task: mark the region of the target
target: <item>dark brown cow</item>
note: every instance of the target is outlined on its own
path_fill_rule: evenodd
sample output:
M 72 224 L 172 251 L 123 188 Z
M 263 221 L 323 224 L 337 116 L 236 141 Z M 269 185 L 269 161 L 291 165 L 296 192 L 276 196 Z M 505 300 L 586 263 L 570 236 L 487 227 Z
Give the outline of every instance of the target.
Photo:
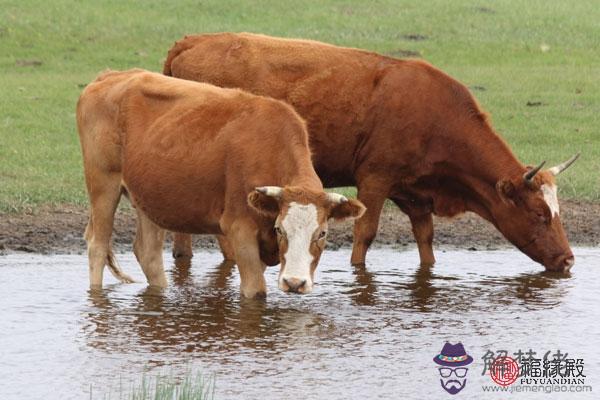
M 132 281 L 116 264 L 110 246 L 114 214 L 122 192 L 128 193 L 138 215 L 138 227 L 133 250 L 150 284 L 161 287 L 167 284 L 162 261 L 163 228 L 183 232 L 225 234 L 233 249 L 241 278 L 241 293 L 247 297 L 263 296 L 267 291 L 263 274 L 265 266 L 281 263 L 279 286 L 284 291 L 307 293 L 312 290 L 315 269 L 324 246 L 328 219 L 358 218 L 365 211 L 362 203 L 338 195 L 325 193 L 312 164 L 305 124 L 290 106 L 277 100 L 252 95 L 236 89 L 223 89 L 210 85 L 171 78 L 141 70 L 103 73 L 83 91 L 77 106 L 77 120 L 83 155 L 86 182 L 91 205 L 91 212 L 87 234 L 91 286 L 102 286 L 103 267 L 107 264 L 117 278 L 126 282 Z
M 554 176 L 568 164 L 535 173 L 518 161 L 504 141 L 494 132 L 487 118 L 465 86 L 427 63 L 419 60 L 400 60 L 361 50 L 333 46 L 313 41 L 280 39 L 260 35 L 223 33 L 184 37 L 169 52 L 164 68 L 165 74 L 181 78 L 211 83 L 223 87 L 236 87 L 289 102 L 307 122 L 315 168 L 326 187 L 355 185 L 358 189 L 358 197 L 367 207 L 366 215 L 355 223 L 352 264 L 364 264 L 366 252 L 376 233 L 380 212 L 386 198 L 393 200 L 410 218 L 423 265 L 430 265 L 435 261 L 432 249 L 433 228 L 432 215 L 453 216 L 466 211 L 473 211 L 490 222 L 511 242 L 534 260 L 541 263 L 549 270 L 569 270 L 574 259 L 560 221 Z M 182 251 L 191 254 L 191 247 Z

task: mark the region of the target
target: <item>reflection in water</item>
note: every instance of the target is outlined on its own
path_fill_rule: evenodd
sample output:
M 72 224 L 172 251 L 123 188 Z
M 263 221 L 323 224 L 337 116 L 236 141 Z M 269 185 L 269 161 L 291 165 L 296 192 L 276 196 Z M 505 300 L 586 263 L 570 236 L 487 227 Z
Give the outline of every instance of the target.
M 166 352 L 170 351 L 201 352 L 230 351 L 241 346 L 274 350 L 278 340 L 267 340 L 272 336 L 286 336 L 296 332 L 305 332 L 315 326 L 320 326 L 322 322 L 316 314 L 291 308 L 269 307 L 265 300 L 240 299 L 237 286 L 230 288 L 230 279 L 235 265 L 229 262 L 223 262 L 208 273 L 204 282 L 198 283 L 191 279 L 190 271 L 174 268 L 172 274 L 174 285 L 170 290 L 148 286 L 129 299 L 120 298 L 110 287 L 104 290 L 89 290 L 89 299 L 93 307 L 84 314 L 89 323 L 86 326 L 86 335 L 91 346 L 109 351 L 126 351 L 139 346 L 147 347 L 151 352 Z
M 217 375 L 217 398 L 261 398 L 316 397 L 328 399 L 365 398 L 394 398 L 401 392 L 408 398 L 438 398 L 440 388 L 436 369 L 430 377 L 431 359 L 446 340 L 461 340 L 475 356 L 481 357 L 488 348 L 531 347 L 543 351 L 560 345 L 561 350 L 583 357 L 595 351 L 594 340 L 573 341 L 572 337 L 595 337 L 600 311 L 595 305 L 599 284 L 590 265 L 598 259 L 597 249 L 578 255 L 578 265 L 570 276 L 541 273 L 528 259 L 515 257 L 515 252 L 442 253 L 434 267 L 417 267 L 418 253 L 377 250 L 371 253 L 367 267 L 349 267 L 347 251 L 325 253 L 317 273 L 318 286 L 312 294 L 300 296 L 283 293 L 276 288 L 277 268 L 267 269 L 266 276 L 270 291 L 266 301 L 242 300 L 239 294 L 239 275 L 233 263 L 218 263 L 219 253 L 203 253 L 192 266 L 184 265 L 167 269 L 172 284 L 164 290 L 138 284 L 107 284 L 103 290 L 87 290 L 87 261 L 84 256 L 0 258 L 0 286 L 3 281 L 0 335 L 3 362 L 0 371 L 6 377 L 2 399 L 18 398 L 22 386 L 33 392 L 32 398 L 43 398 L 51 387 L 63 399 L 89 398 L 90 383 L 100 389 L 120 378 L 137 379 L 143 372 L 174 369 L 176 373 L 189 366 Z M 134 257 L 119 256 L 122 266 L 140 282 L 144 279 Z M 460 392 L 463 398 L 477 398 L 478 393 Z M 54 372 L 40 377 L 39 370 Z M 517 260 L 507 265 L 505 259 Z
M 368 268 L 363 264 L 352 266 L 355 283 L 355 288 L 349 292 L 356 305 L 369 306 L 375 304 L 377 296 L 377 287 L 374 281 L 374 274 L 368 271 Z
M 544 272 L 524 273 L 509 277 L 477 279 L 471 282 L 464 282 L 452 276 L 434 275 L 435 266 L 419 266 L 413 276 L 413 280 L 403 286 L 410 292 L 411 301 L 409 307 L 418 312 L 429 312 L 445 310 L 450 311 L 456 311 L 465 310 L 477 305 L 481 300 L 481 296 L 486 296 L 486 307 L 496 308 L 497 306 L 508 307 L 523 304 L 528 308 L 553 307 L 559 304 L 561 300 L 567 292 L 566 288 L 558 286 L 560 280 L 569 278 L 571 274 L 556 274 Z M 436 282 L 444 282 L 447 284 L 436 284 Z M 450 296 L 454 300 L 447 300 Z
M 190 281 L 191 275 L 191 259 L 181 257 L 175 260 L 175 266 L 171 270 L 171 277 L 173 284 L 180 286 L 184 285 Z
M 569 276 L 558 276 L 545 273 L 529 273 L 506 277 L 462 279 L 450 274 L 434 273 L 436 267 L 420 266 L 413 271 L 371 272 L 363 266 L 352 267 L 353 282 L 343 282 L 344 286 L 350 285 L 350 290 L 339 292 L 340 300 L 346 299 L 350 301 L 338 310 L 340 318 L 337 329 L 328 298 L 320 299 L 318 294 L 311 296 L 284 296 L 284 305 L 272 304 L 271 297 L 265 300 L 240 299 L 236 283 L 232 282 L 237 271 L 233 262 L 223 262 L 205 273 L 204 279 L 194 279 L 189 265 L 171 269 L 173 285 L 170 289 L 147 287 L 128 299 L 123 298 L 114 290 L 118 285 L 99 291 L 90 289 L 89 298 L 92 308 L 86 311 L 86 336 L 91 346 L 109 351 L 125 351 L 142 346 L 153 352 L 182 352 L 194 353 L 231 351 L 235 349 L 248 348 L 276 351 L 285 349 L 293 336 L 330 334 L 351 336 L 380 323 L 369 309 L 375 306 L 378 311 L 399 312 L 422 315 L 411 323 L 406 317 L 403 329 L 423 328 L 426 314 L 446 312 L 459 314 L 468 310 L 486 312 L 501 309 L 521 310 L 556 307 L 569 289 L 558 284 Z M 357 317 L 363 321 L 362 326 L 344 326 Z M 310 307 L 297 308 L 306 305 L 307 299 Z M 338 275 L 345 272 L 335 270 Z
M 560 285 L 561 281 L 568 282 L 572 274 L 560 274 L 544 272 L 526 273 L 515 276 L 481 280 L 480 284 L 484 287 L 503 288 L 494 292 L 495 296 L 489 300 L 495 301 L 506 307 L 517 304 L 521 305 L 526 309 L 550 309 L 559 305 L 569 290 L 569 285 Z
M 427 312 L 431 311 L 431 301 L 437 291 L 437 290 L 432 281 L 432 270 L 434 267 L 430 265 L 420 265 L 415 272 L 413 281 L 408 284 L 407 288 L 410 292 L 412 300 L 412 306 L 418 311 L 423 312 Z

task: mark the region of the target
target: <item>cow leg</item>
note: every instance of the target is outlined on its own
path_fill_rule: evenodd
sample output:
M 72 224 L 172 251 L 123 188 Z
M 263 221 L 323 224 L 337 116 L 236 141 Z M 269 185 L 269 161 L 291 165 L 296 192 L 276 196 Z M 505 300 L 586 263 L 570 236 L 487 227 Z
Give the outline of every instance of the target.
M 420 262 L 421 266 L 431 266 L 435 263 L 435 259 L 432 246 L 434 232 L 433 227 L 432 213 L 428 213 L 426 214 L 408 214 L 412 225 L 412 230 L 417 244 L 420 257 Z
M 266 282 L 264 277 L 264 273 L 266 266 L 260 258 L 259 247 L 257 239 L 257 230 L 253 222 L 249 221 L 237 221 L 232 224 L 231 228 L 227 233 L 227 237 L 231 239 L 231 244 L 235 253 L 235 258 L 241 278 L 241 295 L 247 298 L 262 298 L 266 297 Z
M 108 265 L 110 270 L 116 278 L 123 282 L 129 283 L 134 281 L 120 269 L 115 260 L 110 244 L 114 221 L 114 216 L 121 196 L 120 175 L 108 174 L 96 170 L 94 174 L 86 173 L 86 177 L 91 205 L 90 218 L 85 233 L 85 237 L 88 247 L 89 273 L 90 287 L 99 289 L 102 285 L 104 265 Z
M 165 231 L 154 223 L 138 208 L 136 208 L 137 214 L 137 226 L 136 237 L 134 243 L 134 253 L 147 279 L 150 286 L 167 287 L 167 281 L 163 265 L 163 259 L 162 255 Z
M 235 252 L 233 247 L 225 235 L 216 235 L 223 257 L 225 261 L 234 261 L 235 259 Z
M 172 252 L 173 258 L 178 259 L 190 259 L 193 257 L 192 242 L 192 236 L 189 234 L 174 232 L 172 233 L 173 241 L 173 247 Z
M 189 260 L 193 257 L 192 242 L 192 236 L 188 234 L 173 232 L 173 245 L 172 256 L 177 260 Z M 234 249 L 224 235 L 216 235 L 224 260 L 233 261 L 235 257 Z
M 432 246 L 434 232 L 432 214 L 430 206 L 426 204 L 417 202 L 413 199 L 394 196 L 392 199 L 395 203 L 409 218 L 411 222 L 412 231 L 417 244 L 420 257 L 420 262 L 422 266 L 431 266 L 435 264 L 435 259 Z
M 354 229 L 354 234 L 353 249 L 351 259 L 351 265 L 364 265 L 367 251 L 375 237 L 378 229 L 379 218 L 386 196 L 382 191 L 371 191 L 367 188 L 358 186 L 358 198 L 366 207 L 366 211 L 364 215 L 355 222 Z

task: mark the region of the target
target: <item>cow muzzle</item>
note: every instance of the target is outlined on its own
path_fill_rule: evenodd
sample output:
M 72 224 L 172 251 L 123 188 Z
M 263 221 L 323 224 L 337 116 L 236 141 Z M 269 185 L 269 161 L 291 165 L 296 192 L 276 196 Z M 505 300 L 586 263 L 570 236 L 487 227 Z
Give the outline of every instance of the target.
M 287 293 L 306 294 L 312 292 L 312 283 L 310 279 L 294 277 L 290 277 L 282 276 L 279 281 L 279 288 L 283 291 Z
M 551 264 L 545 266 L 548 271 L 565 273 L 569 272 L 574 264 L 575 260 L 574 256 L 571 253 L 566 255 L 562 255 L 555 258 Z

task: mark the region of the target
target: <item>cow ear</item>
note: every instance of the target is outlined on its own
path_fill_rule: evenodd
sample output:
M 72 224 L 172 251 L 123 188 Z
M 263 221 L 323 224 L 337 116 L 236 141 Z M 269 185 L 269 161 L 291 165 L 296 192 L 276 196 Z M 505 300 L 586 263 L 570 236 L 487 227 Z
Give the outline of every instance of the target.
M 499 180 L 496 185 L 496 189 L 498 193 L 501 200 L 506 204 L 515 205 L 514 200 L 516 189 L 514 185 L 511 181 L 507 180 Z
M 258 191 L 254 189 L 248 196 L 247 200 L 249 205 L 255 210 L 261 214 L 272 217 L 277 217 L 280 211 L 280 207 L 278 199 Z
M 334 204 L 330 210 L 328 218 L 331 218 L 337 221 L 342 221 L 348 219 L 356 219 L 361 217 L 365 212 L 366 208 L 360 201 L 353 199 L 348 200 L 340 203 Z

